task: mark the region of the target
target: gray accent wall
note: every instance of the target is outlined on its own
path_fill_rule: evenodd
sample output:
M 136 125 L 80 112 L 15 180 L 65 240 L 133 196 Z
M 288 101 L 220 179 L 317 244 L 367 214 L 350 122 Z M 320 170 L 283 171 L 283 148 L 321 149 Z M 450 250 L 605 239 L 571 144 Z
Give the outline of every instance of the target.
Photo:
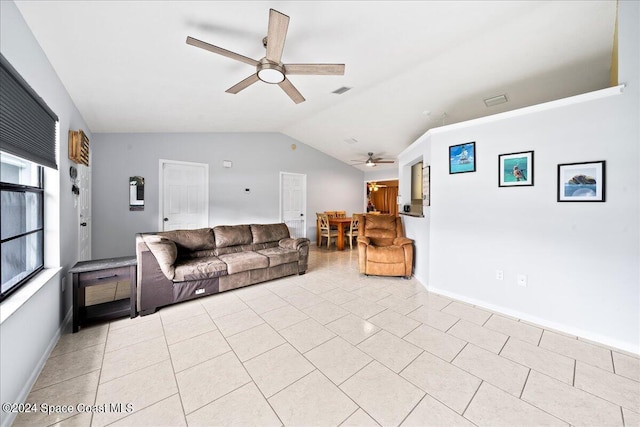
M 364 173 L 359 170 L 283 134 L 277 133 L 154 133 L 114 134 L 93 134 L 92 145 L 92 212 L 93 219 L 92 254 L 95 258 L 135 255 L 134 240 L 135 233 L 159 230 L 159 159 L 188 162 L 205 163 L 209 165 L 209 226 L 248 223 L 268 223 L 280 221 L 279 190 L 280 171 L 307 175 L 307 237 L 315 242 L 316 230 L 315 212 L 330 210 L 345 210 L 349 213 L 362 212 Z M 143 211 L 128 211 L 128 177 L 136 175 L 145 177 L 145 205 Z M 233 162 L 231 168 L 222 167 L 225 160 Z

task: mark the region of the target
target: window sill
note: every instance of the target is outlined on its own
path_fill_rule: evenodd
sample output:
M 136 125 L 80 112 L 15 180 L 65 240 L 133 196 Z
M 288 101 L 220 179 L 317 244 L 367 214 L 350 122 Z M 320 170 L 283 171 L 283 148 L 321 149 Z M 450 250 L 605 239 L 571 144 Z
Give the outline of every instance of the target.
M 34 277 L 26 284 L 12 294 L 0 304 L 0 325 L 3 323 L 21 307 L 47 283 L 57 274 L 61 271 L 62 267 L 56 267 L 54 268 L 46 268 Z

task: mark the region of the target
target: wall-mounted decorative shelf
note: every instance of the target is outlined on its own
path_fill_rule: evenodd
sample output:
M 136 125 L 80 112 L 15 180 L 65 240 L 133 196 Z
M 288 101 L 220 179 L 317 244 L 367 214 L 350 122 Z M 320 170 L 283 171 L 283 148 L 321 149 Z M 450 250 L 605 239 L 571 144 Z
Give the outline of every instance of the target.
M 75 131 L 71 130 L 69 132 L 69 159 L 77 163 L 89 166 L 89 139 L 82 130 Z

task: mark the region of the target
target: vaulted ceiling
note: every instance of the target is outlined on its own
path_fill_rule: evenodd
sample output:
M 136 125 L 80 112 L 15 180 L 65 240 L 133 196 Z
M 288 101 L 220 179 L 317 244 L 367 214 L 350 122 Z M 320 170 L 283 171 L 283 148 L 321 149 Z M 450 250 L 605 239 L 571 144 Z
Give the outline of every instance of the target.
M 608 87 L 616 13 L 616 1 L 537 1 L 74 1 L 15 1 L 18 7 L 92 132 L 281 132 L 345 162 L 365 157 L 368 151 L 392 159 L 427 129 Z M 259 82 L 234 95 L 224 91 L 256 71 L 252 66 L 185 44 L 188 35 L 257 60 L 266 55 L 261 41 L 266 34 L 270 7 L 291 17 L 282 58 L 283 63 L 345 63 L 345 76 L 290 76 L 291 81 L 307 100 L 296 106 L 278 86 Z M 487 108 L 483 99 L 504 94 L 509 102 Z M 331 93 L 342 86 L 352 88 L 341 95 Z

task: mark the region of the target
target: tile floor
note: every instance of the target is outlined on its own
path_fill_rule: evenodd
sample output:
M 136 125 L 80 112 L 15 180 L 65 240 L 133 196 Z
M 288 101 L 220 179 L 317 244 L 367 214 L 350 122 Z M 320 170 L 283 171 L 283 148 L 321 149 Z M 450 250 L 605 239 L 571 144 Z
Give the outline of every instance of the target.
M 151 316 L 123 319 L 63 336 L 53 351 L 28 398 L 28 403 L 73 404 L 74 413 L 20 414 L 14 425 L 109 426 L 182 426 L 186 425 L 325 426 L 527 426 L 550 425 L 604 426 L 640 426 L 640 361 L 637 357 L 428 292 L 415 280 L 360 276 L 357 271 L 357 251 L 339 251 L 312 248 L 308 274 L 286 278 L 164 308 Z M 78 403 L 94 408 L 93 412 L 78 413 Z

